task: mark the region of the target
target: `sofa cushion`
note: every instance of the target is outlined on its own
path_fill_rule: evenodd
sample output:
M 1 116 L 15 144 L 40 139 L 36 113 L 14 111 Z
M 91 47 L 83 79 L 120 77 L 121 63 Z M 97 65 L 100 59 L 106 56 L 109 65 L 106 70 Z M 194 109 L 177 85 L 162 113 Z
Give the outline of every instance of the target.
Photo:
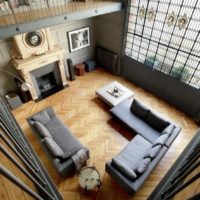
M 132 103 L 130 108 L 133 113 L 142 119 L 145 119 L 149 111 L 150 110 L 141 103 L 135 99 L 134 99 Z
M 57 157 L 62 161 L 64 161 L 72 157 L 76 154 L 81 151 L 85 151 L 86 153 L 87 149 L 85 148 L 83 148 L 79 150 L 75 150 L 71 149 L 73 150 L 66 152 L 65 151 L 63 155 Z
M 44 141 L 47 147 L 52 154 L 52 155 L 56 157 L 60 157 L 64 155 L 64 152 L 60 147 L 53 139 L 46 137 L 45 136 Z
M 59 145 L 63 150 L 65 152 L 66 156 L 70 156 L 77 152 L 78 151 L 82 148 L 83 148 L 83 145 L 77 140 L 73 134 L 57 116 L 55 116 L 45 125 L 50 132 L 55 142 L 59 144 Z
M 160 151 L 162 147 L 162 146 L 160 143 L 159 145 L 153 146 L 149 149 L 144 157 L 145 158 L 151 158 L 152 159 L 156 157 Z
M 161 134 L 163 135 L 166 134 L 172 135 L 171 134 L 173 131 L 175 127 L 175 125 L 171 124 L 165 128 L 162 132 Z
M 154 128 L 160 132 L 161 132 L 170 124 L 168 123 L 170 122 L 166 121 L 159 116 L 158 116 L 154 113 L 151 111 L 147 114 L 146 121 L 147 123 Z
M 151 161 L 151 159 L 149 158 L 143 158 L 139 163 L 137 168 L 135 169 L 136 173 L 140 174 L 144 173 L 147 169 Z
M 47 112 L 45 111 L 41 111 L 43 112 L 40 112 L 34 115 L 32 118 L 34 121 L 37 121 L 43 124 L 45 124 L 50 121 L 50 118 Z
M 128 166 L 126 165 L 127 164 L 116 158 L 113 158 L 112 161 L 113 165 L 123 174 L 127 177 L 131 179 L 132 180 L 136 179 L 137 177 L 136 173 Z
M 143 158 L 146 153 L 146 152 L 150 147 L 151 149 L 152 144 L 145 139 L 141 136 L 140 135 L 136 135 L 129 143 L 119 154 L 114 157 L 122 163 L 123 163 L 131 169 L 133 170 L 138 166 L 138 162 Z
M 156 139 L 152 146 L 153 147 L 157 145 L 164 145 L 168 138 L 169 138 L 169 134 L 166 134 L 162 135 Z
M 39 134 L 40 134 L 41 137 L 47 137 L 52 138 L 52 137 L 48 130 L 44 125 L 37 121 L 35 121 L 34 124 L 35 128 L 37 129 Z

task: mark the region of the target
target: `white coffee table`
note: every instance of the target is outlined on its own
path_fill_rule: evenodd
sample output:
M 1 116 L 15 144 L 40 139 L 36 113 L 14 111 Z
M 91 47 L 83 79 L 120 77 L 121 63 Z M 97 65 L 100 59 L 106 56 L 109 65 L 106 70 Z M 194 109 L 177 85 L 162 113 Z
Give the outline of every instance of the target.
M 116 81 L 114 81 L 110 83 L 101 88 L 96 90 L 96 94 L 105 102 L 109 105 L 111 106 L 115 106 L 125 100 L 130 98 L 134 96 L 134 93 L 130 90 L 118 82 Z

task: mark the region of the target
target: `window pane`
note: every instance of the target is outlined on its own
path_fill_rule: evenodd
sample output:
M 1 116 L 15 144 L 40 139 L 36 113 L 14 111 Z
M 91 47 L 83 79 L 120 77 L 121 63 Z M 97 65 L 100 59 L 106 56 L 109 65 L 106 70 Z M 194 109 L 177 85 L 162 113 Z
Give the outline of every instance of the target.
M 196 88 L 200 88 L 200 62 L 199 58 L 200 54 L 200 37 L 199 33 L 200 25 L 199 17 L 200 1 L 196 0 L 187 1 L 177 0 L 171 0 L 169 4 L 169 0 L 151 1 L 146 0 L 142 1 L 136 0 L 131 2 L 126 38 L 125 53 L 128 56 L 140 62 L 144 63 L 146 59 L 152 59 L 154 63 L 155 69 L 174 77 L 175 72 L 180 73 L 180 80 Z M 167 19 L 172 12 L 174 17 L 174 21 L 171 25 Z M 181 16 L 186 21 L 186 25 L 182 27 L 179 26 Z M 148 19 L 148 12 L 153 9 L 153 15 L 152 19 Z M 145 15 L 140 15 L 140 9 L 144 7 Z M 155 61 L 160 63 L 159 65 L 155 65 Z

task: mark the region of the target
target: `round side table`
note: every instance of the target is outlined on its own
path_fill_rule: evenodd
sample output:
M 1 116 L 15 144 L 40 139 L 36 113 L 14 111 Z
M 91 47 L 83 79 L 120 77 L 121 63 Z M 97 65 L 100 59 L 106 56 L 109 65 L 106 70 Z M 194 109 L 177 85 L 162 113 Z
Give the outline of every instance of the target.
M 79 76 L 83 76 L 85 72 L 85 64 L 81 63 L 75 65 L 76 74 Z
M 98 171 L 95 167 L 83 167 L 83 169 L 82 167 L 78 173 L 78 177 L 79 183 L 82 189 L 83 188 L 85 190 L 92 190 L 96 188 L 100 189 L 100 187 L 102 184 L 101 180 L 100 179 L 100 175 Z

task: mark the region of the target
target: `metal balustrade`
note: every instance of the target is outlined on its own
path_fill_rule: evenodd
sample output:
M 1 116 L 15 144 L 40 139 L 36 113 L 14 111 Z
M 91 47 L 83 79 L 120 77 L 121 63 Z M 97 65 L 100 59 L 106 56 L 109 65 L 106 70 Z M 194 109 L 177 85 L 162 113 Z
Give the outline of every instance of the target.
M 112 12 L 118 11 L 122 9 L 122 3 L 118 0 L 22 0 L 18 1 L 10 0 L 0 0 L 0 39 L 7 36 L 10 36 L 31 30 L 35 30 L 49 26 L 56 25 L 79 19 L 82 19 Z
M 192 185 L 196 182 L 197 183 L 200 179 L 200 173 L 199 169 L 200 165 L 200 129 L 196 134 L 174 164 L 152 193 L 148 198 L 148 200 L 169 200 L 175 198 L 176 200 L 176 195 L 181 195 L 181 191 L 182 193 L 187 187 Z M 196 200 L 200 199 L 200 195 L 199 191 L 196 191 L 196 194 L 192 194 L 188 193 L 191 197 L 184 197 L 184 199 L 188 198 L 188 200 Z
M 46 200 L 61 200 L 63 199 L 59 193 L 53 182 L 44 168 L 35 152 L 32 148 L 26 137 L 17 123 L 9 109 L 6 103 L 2 97 L 0 97 L 0 151 L 2 155 L 0 165 L 0 175 L 3 176 L 35 199 L 41 200 L 45 199 Z M 3 156 L 11 163 L 16 167 L 8 168 L 3 164 Z M 21 181 L 22 173 L 27 180 L 24 183 L 24 177 Z M 18 173 L 12 173 L 17 171 L 18 169 L 21 173 L 17 176 Z M 34 185 L 35 188 L 30 186 Z M 10 187 L 9 190 L 13 190 Z
M 24 22 L 29 22 L 35 20 L 42 19 L 48 17 L 59 15 L 66 13 L 78 11 L 106 5 L 111 4 L 115 1 L 109 0 L 102 1 L 98 0 L 65 0 L 32 0 L 18 1 L 21 2 L 25 2 L 16 4 L 12 3 L 12 1 L 5 1 L 5 0 L 0 3 L 0 26 L 8 26 L 14 24 L 18 24 Z

